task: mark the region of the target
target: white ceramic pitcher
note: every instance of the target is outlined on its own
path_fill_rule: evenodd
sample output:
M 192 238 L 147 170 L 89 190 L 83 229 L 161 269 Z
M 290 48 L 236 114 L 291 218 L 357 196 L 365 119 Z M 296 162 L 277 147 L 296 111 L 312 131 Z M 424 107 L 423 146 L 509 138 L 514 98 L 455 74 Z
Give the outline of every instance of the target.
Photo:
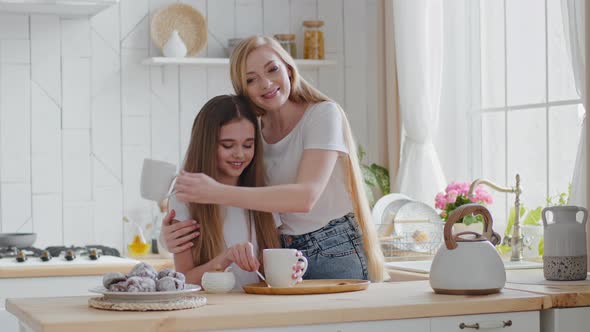
M 542 214 L 542 218 L 544 229 L 544 270 L 545 278 L 549 280 L 581 280 L 586 279 L 587 256 L 586 245 L 586 225 L 588 212 L 585 208 L 576 206 L 555 206 L 543 209 Z M 547 218 L 548 213 L 552 213 L 552 218 Z M 581 211 L 582 217 L 578 218 Z

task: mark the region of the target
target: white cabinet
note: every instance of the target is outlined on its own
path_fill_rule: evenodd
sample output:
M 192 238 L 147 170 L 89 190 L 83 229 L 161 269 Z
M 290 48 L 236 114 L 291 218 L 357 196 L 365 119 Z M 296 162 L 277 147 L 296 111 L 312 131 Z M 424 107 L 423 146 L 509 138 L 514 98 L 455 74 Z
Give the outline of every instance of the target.
M 590 307 L 580 307 L 576 308 L 555 308 L 542 311 L 541 316 L 541 332 L 557 332 L 561 331 L 574 332 L 585 332 L 589 331 L 590 321 Z
M 5 332 L 14 332 L 18 331 L 18 321 L 16 317 L 5 310 L 5 302 L 7 298 L 46 297 L 54 297 L 84 295 L 90 295 L 89 288 L 102 284 L 102 276 L 72 276 L 62 277 L 13 278 L 0 278 L 0 331 Z
M 347 323 L 310 325 L 301 326 L 260 328 L 239 329 L 223 330 L 219 332 L 253 332 L 257 331 L 264 332 L 355 332 L 359 331 L 366 332 L 393 332 L 397 331 L 426 332 L 430 332 L 430 321 L 427 319 L 415 319 L 393 320 L 381 321 L 359 322 Z
M 334 324 L 327 324 L 286 327 L 264 328 L 241 329 L 223 330 L 223 332 L 252 332 L 256 331 L 271 332 L 351 332 L 357 331 L 370 332 L 393 332 L 397 331 L 428 332 L 451 332 L 455 331 L 466 332 L 470 331 L 509 332 L 540 332 L 540 321 L 539 312 L 535 311 L 529 312 L 519 312 L 492 314 L 455 316 L 430 318 L 361 322 Z M 571 331 L 566 329 L 560 331 Z
M 539 312 L 535 311 L 529 312 L 516 312 L 492 314 L 480 315 L 471 315 L 431 318 L 431 332 L 450 332 L 459 331 L 463 332 L 470 331 L 481 331 L 500 332 L 525 332 L 540 331 L 540 321 Z

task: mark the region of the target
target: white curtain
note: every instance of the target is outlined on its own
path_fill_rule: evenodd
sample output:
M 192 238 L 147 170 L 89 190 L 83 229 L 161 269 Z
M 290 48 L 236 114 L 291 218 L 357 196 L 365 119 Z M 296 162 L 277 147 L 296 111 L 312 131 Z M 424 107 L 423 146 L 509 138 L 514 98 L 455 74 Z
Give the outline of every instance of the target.
M 576 89 L 586 106 L 585 85 L 585 41 L 584 4 L 585 0 L 562 0 L 561 3 L 563 21 L 565 32 L 566 42 L 568 45 L 568 52 L 570 56 L 576 85 Z M 587 118 L 585 115 L 582 128 L 572 182 L 572 189 L 568 204 L 580 206 L 586 206 L 587 161 L 586 152 L 586 122 Z
M 403 140 L 401 163 L 395 186 L 395 192 L 403 193 L 417 200 L 433 206 L 436 193 L 444 189 L 446 182 L 432 139 L 438 126 L 438 118 L 440 106 L 443 45 L 442 0 L 393 0 L 394 28 L 401 119 L 405 133 Z

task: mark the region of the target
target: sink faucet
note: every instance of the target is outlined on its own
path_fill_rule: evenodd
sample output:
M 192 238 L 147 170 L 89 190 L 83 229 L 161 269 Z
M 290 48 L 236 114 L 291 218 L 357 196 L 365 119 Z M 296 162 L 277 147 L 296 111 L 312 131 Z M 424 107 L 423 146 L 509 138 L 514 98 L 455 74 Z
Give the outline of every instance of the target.
M 520 185 L 520 175 L 516 173 L 516 183 L 515 187 L 503 187 L 493 183 L 491 181 L 484 179 L 476 179 L 471 185 L 469 190 L 468 197 L 472 197 L 476 189 L 479 184 L 484 184 L 499 192 L 511 193 L 515 193 L 515 215 L 511 240 L 511 261 L 522 261 L 523 243 L 523 238 L 520 232 L 520 194 L 522 193 L 522 189 Z

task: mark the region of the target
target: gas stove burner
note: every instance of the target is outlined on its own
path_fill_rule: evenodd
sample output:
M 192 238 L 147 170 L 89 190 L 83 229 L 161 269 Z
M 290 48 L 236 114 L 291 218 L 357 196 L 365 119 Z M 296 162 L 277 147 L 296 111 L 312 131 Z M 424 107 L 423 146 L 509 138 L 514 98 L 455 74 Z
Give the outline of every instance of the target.
M 0 258 L 19 258 L 24 261 L 29 257 L 38 257 L 42 254 L 42 250 L 37 248 L 31 247 L 22 248 L 8 247 L 0 247 Z
M 50 253 L 52 257 L 56 257 L 63 256 L 68 260 L 74 260 L 78 256 L 87 256 L 91 259 L 94 260 L 98 259 L 101 255 L 104 255 L 120 257 L 120 253 L 117 249 L 100 245 L 88 245 L 83 247 L 73 246 L 68 247 L 64 246 L 55 246 L 47 247 L 46 250 Z
M 100 245 L 89 245 L 85 246 L 51 246 L 46 248 L 45 250 L 33 247 L 22 248 L 6 247 L 0 247 L 0 259 L 7 258 L 15 259 L 18 263 L 23 263 L 30 258 L 37 258 L 44 262 L 48 262 L 54 257 L 58 257 L 62 256 L 65 260 L 72 261 L 76 259 L 76 257 L 86 257 L 91 260 L 97 260 L 103 255 L 120 257 L 121 255 L 117 249 Z

